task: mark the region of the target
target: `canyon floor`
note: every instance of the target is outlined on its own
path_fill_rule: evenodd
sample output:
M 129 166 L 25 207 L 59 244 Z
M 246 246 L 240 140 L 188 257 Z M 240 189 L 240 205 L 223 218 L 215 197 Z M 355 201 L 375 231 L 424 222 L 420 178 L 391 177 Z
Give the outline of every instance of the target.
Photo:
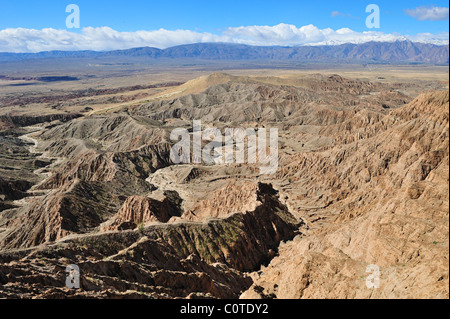
M 50 74 L 29 77 L 23 74 L 0 79 L 0 298 L 146 298 L 159 299 L 182 298 L 279 299 L 350 298 L 449 298 L 449 98 L 448 67 L 396 66 L 364 67 L 359 68 L 315 70 L 228 70 L 224 73 L 201 69 L 133 73 L 128 76 L 115 69 L 101 78 L 71 74 L 76 80 L 63 78 L 48 82 Z M 176 128 L 192 129 L 194 120 L 201 120 L 204 127 L 229 128 L 279 128 L 278 171 L 269 175 L 261 174 L 258 164 L 175 164 L 170 160 L 171 132 Z M 66 288 L 67 265 L 78 265 L 81 276 L 81 289 Z M 375 265 L 379 271 L 379 288 L 369 288 L 366 281 Z

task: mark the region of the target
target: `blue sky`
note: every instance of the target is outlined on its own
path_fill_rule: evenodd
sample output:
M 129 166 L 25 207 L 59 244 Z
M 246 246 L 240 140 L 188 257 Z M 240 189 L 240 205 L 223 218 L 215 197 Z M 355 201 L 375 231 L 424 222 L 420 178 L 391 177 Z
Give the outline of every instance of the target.
M 187 0 L 158 1 L 140 0 L 119 1 L 103 0 L 70 0 L 66 1 L 54 0 L 2 0 L 0 6 L 0 29 L 21 27 L 39 29 L 46 28 L 65 29 L 66 4 L 75 3 L 81 8 L 81 27 L 95 27 L 108 26 L 118 31 L 152 30 L 162 28 L 171 30 L 184 29 L 208 32 L 215 32 L 230 27 L 257 25 L 276 25 L 280 23 L 292 24 L 298 26 L 313 24 L 319 28 L 328 28 L 337 29 L 345 27 L 358 31 L 365 31 L 365 7 L 372 2 L 380 6 L 382 20 L 381 31 L 386 32 L 411 33 L 448 31 L 448 21 L 418 21 L 405 14 L 404 10 L 422 6 L 433 6 L 448 7 L 448 1 L 436 0 L 432 1 L 414 0 L 403 1 L 393 0 L 372 1 L 350 0 L 337 1 L 333 0 L 313 0 L 309 1 L 293 0 L 229 0 L 225 1 Z M 346 17 L 342 16 L 330 17 L 333 10 L 350 16 Z
M 66 29 L 65 21 L 68 14 L 64 11 L 68 4 L 74 3 L 80 7 L 81 28 L 93 27 L 94 28 L 107 27 L 119 32 L 132 32 L 140 30 L 158 30 L 162 28 L 168 30 L 188 30 L 199 33 L 207 33 L 215 35 L 223 35 L 231 27 L 291 25 L 298 27 L 313 25 L 320 30 L 330 28 L 334 30 L 348 28 L 356 32 L 370 31 L 365 24 L 366 16 L 365 7 L 372 3 L 379 5 L 381 12 L 381 28 L 373 31 L 397 35 L 413 35 L 421 33 L 448 34 L 448 1 L 436 0 L 411 0 L 407 1 L 389 0 L 374 0 L 370 1 L 352 0 L 335 1 L 327 0 L 277 0 L 229 0 L 225 1 L 187 0 L 162 1 L 140 0 L 119 1 L 103 0 L 2 0 L 0 4 L 0 30 L 21 28 L 41 30 L 47 28 L 68 31 L 72 33 L 84 33 L 83 29 Z M 405 13 L 405 9 L 415 9 L 421 6 L 447 8 L 447 17 L 436 21 L 421 20 Z M 245 41 L 250 36 L 247 32 L 245 36 L 239 34 L 239 41 Z M 22 35 L 16 32 L 14 36 L 18 42 Z M 261 37 L 253 42 L 261 44 Z M 252 37 L 260 30 L 253 30 Z M 13 35 L 4 33 L 4 37 Z M 249 40 L 249 44 L 254 44 Z M 9 45 L 13 45 L 10 40 Z

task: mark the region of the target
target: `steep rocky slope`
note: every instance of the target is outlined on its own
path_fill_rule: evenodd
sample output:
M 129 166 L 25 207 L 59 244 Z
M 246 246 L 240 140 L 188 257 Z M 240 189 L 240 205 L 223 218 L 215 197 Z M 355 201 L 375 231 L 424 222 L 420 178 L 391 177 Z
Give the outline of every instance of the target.
M 77 237 L 58 242 L 42 249 L 0 253 L 0 281 L 1 287 L 0 296 L 9 297 L 37 297 L 41 298 L 80 297 L 152 298 L 195 297 L 237 298 L 242 291 L 250 287 L 252 280 L 242 272 L 256 270 L 264 263 L 273 257 L 280 241 L 293 239 L 299 224 L 296 220 L 279 201 L 271 185 L 260 184 L 255 188 L 260 204 L 251 212 L 235 213 L 224 219 L 216 219 L 201 223 L 190 223 L 156 224 L 135 231 L 109 232 L 100 235 Z M 83 270 L 82 291 L 71 291 L 65 288 L 65 265 L 76 263 Z M 123 207 L 118 214 L 123 214 Z
M 448 92 L 437 92 L 420 96 L 410 104 L 389 114 L 394 120 L 394 124 L 386 129 L 380 129 L 378 134 L 363 142 L 359 141 L 312 155 L 307 154 L 296 160 L 290 159 L 291 164 L 282 169 L 281 174 L 290 175 L 306 188 L 304 196 L 298 197 L 299 213 L 313 225 L 308 236 L 300 237 L 280 248 L 280 255 L 266 268 L 254 275 L 255 285 L 243 295 L 244 298 L 271 295 L 284 298 L 448 298 L 449 214 L 448 198 L 449 166 L 448 112 L 449 100 Z M 379 289 L 367 289 L 366 284 L 366 267 L 372 264 L 379 266 L 381 270 L 381 285 Z M 301 206 L 309 204 L 306 198 L 319 191 L 323 192 L 322 204 L 308 210 Z

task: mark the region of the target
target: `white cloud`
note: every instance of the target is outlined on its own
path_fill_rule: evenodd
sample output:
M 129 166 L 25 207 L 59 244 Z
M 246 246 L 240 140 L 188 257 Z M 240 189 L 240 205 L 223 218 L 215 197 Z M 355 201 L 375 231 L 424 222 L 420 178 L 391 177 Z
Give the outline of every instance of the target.
M 412 36 L 409 37 L 409 40 L 416 42 L 427 43 L 435 44 L 439 45 L 444 44 L 448 44 L 449 42 L 449 33 L 447 32 L 444 32 L 436 34 L 426 33 L 422 33 Z
M 309 25 L 298 28 L 294 25 L 280 24 L 272 27 L 268 26 L 253 26 L 245 27 L 229 28 L 223 33 L 230 37 L 235 42 L 256 45 L 292 45 L 311 44 L 327 40 L 325 34 L 315 26 Z
M 0 30 L 0 52 L 34 52 L 54 50 L 94 50 L 98 51 L 122 49 L 147 46 L 151 47 L 164 48 L 183 44 L 213 42 L 224 42 L 266 46 L 273 45 L 293 46 L 298 45 L 331 45 L 347 43 L 362 43 L 372 41 L 385 41 L 389 42 L 408 39 L 419 42 L 438 44 L 448 44 L 449 33 L 434 34 L 424 33 L 411 36 L 406 36 L 373 31 L 357 32 L 347 28 L 337 30 L 329 29 L 320 29 L 313 25 L 307 25 L 299 28 L 293 25 L 285 24 L 280 24 L 275 26 L 256 26 L 230 27 L 220 34 L 204 33 L 188 30 L 176 30 L 172 31 L 163 29 L 151 31 L 120 32 L 107 27 L 94 28 L 90 27 L 84 28 L 79 32 L 73 32 L 66 30 L 46 29 L 38 30 L 21 28 Z
M 333 11 L 331 14 L 332 17 L 345 16 L 345 14 L 341 13 L 338 11 Z
M 334 17 L 343 17 L 355 19 L 361 19 L 358 17 L 354 17 L 353 15 L 344 13 L 337 11 L 333 11 L 332 13 L 331 11 L 331 16 Z
M 406 9 L 405 12 L 408 15 L 415 18 L 420 21 L 426 21 L 424 20 L 433 21 L 441 21 L 448 20 L 449 18 L 449 8 L 447 7 L 437 7 L 431 6 L 429 7 L 423 6 L 412 9 Z
M 81 33 L 64 30 L 48 29 L 38 30 L 21 28 L 0 30 L 0 52 L 35 52 L 53 50 L 95 50 L 100 51 L 122 49 L 147 46 L 163 48 L 186 43 L 209 42 L 216 42 L 221 40 L 221 37 L 208 33 L 203 33 L 187 30 L 181 30 L 171 31 L 163 29 L 152 31 L 119 32 L 108 27 L 93 28 L 93 27 L 82 28 Z
M 329 28 L 320 30 L 313 25 L 309 25 L 298 28 L 292 25 L 281 24 L 273 27 L 263 26 L 259 26 L 232 28 L 227 29 L 225 33 L 231 37 L 235 42 L 251 44 L 252 45 L 336 45 L 346 43 L 363 43 L 372 41 L 376 41 L 380 42 L 384 41 L 391 42 L 398 40 L 405 40 L 406 38 L 402 36 L 371 31 L 365 32 L 357 32 L 347 28 L 339 29 L 335 31 Z

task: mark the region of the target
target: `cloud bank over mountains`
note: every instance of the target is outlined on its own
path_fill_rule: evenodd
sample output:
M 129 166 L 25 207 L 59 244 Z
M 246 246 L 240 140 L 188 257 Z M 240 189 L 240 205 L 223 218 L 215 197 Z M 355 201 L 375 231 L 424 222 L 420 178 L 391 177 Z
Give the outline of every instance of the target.
M 405 13 L 410 16 L 415 18 L 420 21 L 444 21 L 449 19 L 449 8 L 447 7 L 436 7 L 432 6 L 430 7 L 423 6 L 413 9 L 409 9 L 405 10 Z
M 151 31 L 119 32 L 108 27 L 86 27 L 77 32 L 65 30 L 59 30 L 50 28 L 39 30 L 20 28 L 0 30 L 0 52 L 36 52 L 58 50 L 74 51 L 79 50 L 92 50 L 97 51 L 116 50 L 140 47 L 154 47 L 162 49 L 178 45 L 195 43 L 222 42 L 264 46 L 335 45 L 346 43 L 353 43 L 358 44 L 372 41 L 381 42 L 393 42 L 399 40 L 407 40 L 424 43 L 430 43 L 440 45 L 449 45 L 449 36 L 448 32 L 438 34 L 424 33 L 413 35 L 392 34 L 375 31 L 358 32 L 347 28 L 337 30 L 329 29 L 320 29 L 313 25 L 298 27 L 288 24 L 280 24 L 273 26 L 254 26 L 232 27 L 225 29 L 221 34 L 205 33 L 188 30 L 178 30 L 172 31 L 163 29 Z

